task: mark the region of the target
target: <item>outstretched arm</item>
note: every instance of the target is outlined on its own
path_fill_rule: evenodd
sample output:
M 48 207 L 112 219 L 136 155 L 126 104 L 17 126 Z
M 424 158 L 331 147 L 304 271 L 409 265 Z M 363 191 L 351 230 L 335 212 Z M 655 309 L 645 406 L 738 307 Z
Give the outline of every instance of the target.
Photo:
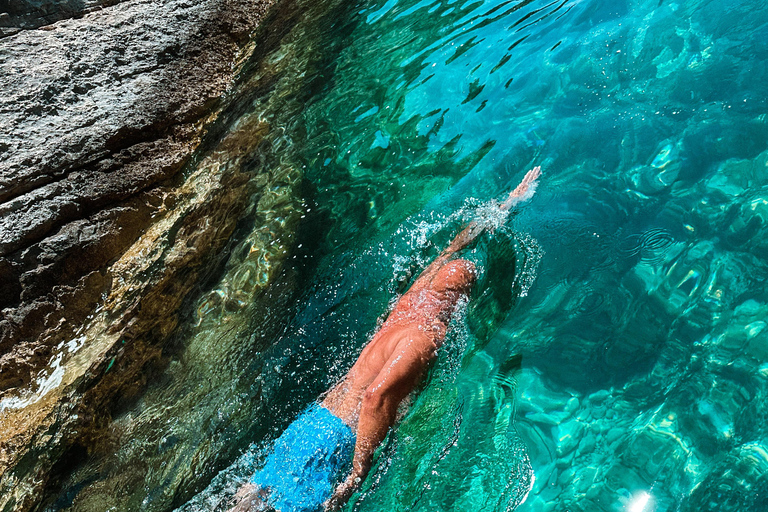
M 419 381 L 424 370 L 434 356 L 436 347 L 433 342 L 416 337 L 401 340 L 373 382 L 364 392 L 357 427 L 357 437 L 352 471 L 348 478 L 338 486 L 332 496 L 325 505 L 327 510 L 337 510 L 346 503 L 351 495 L 360 485 L 369 472 L 375 450 L 386 436 L 388 430 L 394 423 L 400 403 L 414 388 Z M 440 268 L 458 251 L 464 248 L 482 233 L 486 226 L 477 222 L 472 222 L 460 233 L 453 240 L 434 262 L 425 269 L 410 289 L 409 293 L 427 285 Z M 520 184 L 498 208 L 507 210 L 519 203 L 528 199 L 534 192 L 541 169 L 536 167 L 528 172 Z
M 500 205 L 501 210 L 507 210 L 514 206 L 531 198 L 535 192 L 539 182 L 537 181 L 541 174 L 541 170 L 540 166 L 537 166 L 528 171 L 521 182 L 509 196 L 505 202 Z
M 465 228 L 453 239 L 449 245 L 420 275 L 410 289 L 415 291 L 427 284 L 441 267 L 450 260 L 453 254 L 468 246 L 485 230 L 486 226 L 474 220 Z M 520 203 L 530 199 L 534 193 L 538 184 L 538 179 L 541 174 L 540 166 L 536 166 L 527 172 L 520 184 L 513 190 L 504 202 L 499 205 L 500 209 L 504 211 L 508 210 Z

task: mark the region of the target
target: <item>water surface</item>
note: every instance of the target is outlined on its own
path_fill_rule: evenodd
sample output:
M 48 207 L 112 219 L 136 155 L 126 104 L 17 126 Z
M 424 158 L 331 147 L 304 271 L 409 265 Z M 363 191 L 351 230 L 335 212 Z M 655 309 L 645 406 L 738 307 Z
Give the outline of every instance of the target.
M 97 480 L 133 468 L 140 458 L 157 473 L 129 492 L 139 509 L 219 510 L 277 435 L 302 409 L 344 373 L 400 292 L 481 206 L 509 191 L 532 165 L 542 165 L 545 175 L 533 201 L 467 253 L 483 270 L 472 299 L 460 315 L 431 374 L 379 452 L 370 476 L 345 510 L 694 511 L 759 511 L 768 506 L 768 449 L 766 434 L 768 375 L 766 260 L 768 253 L 768 66 L 768 8 L 759 2 L 705 1 L 435 1 L 395 0 L 345 3 L 330 1 L 292 3 L 291 33 L 245 69 L 232 93 L 235 105 L 222 115 L 208 142 L 255 119 L 270 125 L 267 140 L 246 164 L 257 175 L 278 176 L 274 201 L 258 198 L 223 276 L 203 294 L 180 341 L 181 354 L 149 396 L 119 419 L 129 426 L 154 409 L 154 423 L 172 423 L 152 444 L 127 436 L 109 470 L 82 470 Z M 168 380 L 204 389 L 175 410 Z M 284 228 L 290 233 L 273 244 L 273 253 L 249 253 L 249 239 L 276 236 Z M 255 85 L 270 71 L 279 76 L 266 92 Z M 87 509 L 87 492 L 61 506 Z

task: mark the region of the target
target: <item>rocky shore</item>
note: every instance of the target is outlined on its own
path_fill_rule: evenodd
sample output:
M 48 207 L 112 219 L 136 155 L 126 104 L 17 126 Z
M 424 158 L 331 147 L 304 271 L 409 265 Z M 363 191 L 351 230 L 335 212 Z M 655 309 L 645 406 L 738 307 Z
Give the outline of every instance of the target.
M 253 190 L 237 167 L 196 177 L 194 171 L 183 172 L 224 104 L 223 95 L 232 84 L 239 65 L 254 49 L 247 42 L 271 5 L 272 0 L 128 1 L 23 3 L 0 19 L 0 184 L 0 510 L 30 510 L 38 506 L 39 493 L 67 449 L 103 426 L 115 396 L 129 396 L 141 389 L 147 369 L 161 360 L 162 344 L 176 327 L 179 308 L 201 274 L 216 264 Z M 224 143 L 254 146 L 265 131 L 258 122 Z M 73 354 L 63 371 L 62 352 Z

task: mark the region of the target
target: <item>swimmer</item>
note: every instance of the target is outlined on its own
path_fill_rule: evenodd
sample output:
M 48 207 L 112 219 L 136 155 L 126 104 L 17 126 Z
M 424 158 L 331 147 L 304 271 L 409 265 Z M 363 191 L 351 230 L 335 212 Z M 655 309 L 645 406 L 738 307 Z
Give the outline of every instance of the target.
M 384 323 L 367 344 L 350 370 L 325 396 L 323 400 L 310 406 L 277 440 L 265 464 L 235 496 L 236 504 L 232 512 L 261 511 L 306 512 L 322 510 L 335 511 L 344 505 L 366 477 L 371 467 L 374 452 L 394 423 L 399 405 L 415 388 L 444 340 L 450 319 L 460 299 L 467 296 L 476 278 L 476 269 L 472 262 L 454 256 L 482 233 L 486 226 L 479 222 L 471 222 L 422 273 L 410 288 L 398 301 Z M 498 208 L 506 210 L 530 198 L 535 191 L 541 167 L 535 167 L 527 173 L 520 184 Z M 333 489 L 340 476 L 352 457 L 351 473 Z

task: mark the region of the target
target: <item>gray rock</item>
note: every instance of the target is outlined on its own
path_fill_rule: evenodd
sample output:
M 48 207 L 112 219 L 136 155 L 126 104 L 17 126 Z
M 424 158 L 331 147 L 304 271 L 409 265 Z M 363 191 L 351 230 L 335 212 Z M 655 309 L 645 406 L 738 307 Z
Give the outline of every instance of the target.
M 0 18 L 0 219 L 0 510 L 29 510 L 39 506 L 53 466 L 66 458 L 67 450 L 108 423 L 116 398 L 139 394 L 146 382 L 145 372 L 161 360 L 161 345 L 175 329 L 182 301 L 232 233 L 251 191 L 245 176 L 235 170 L 208 179 L 206 193 L 185 191 L 182 171 L 202 139 L 207 122 L 223 107 L 222 95 L 233 81 L 245 43 L 272 1 L 268 0 L 126 1 L 116 5 L 34 1 L 35 8 Z M 93 339 L 71 378 L 30 408 L 2 408 L 31 389 L 30 382 L 46 368 L 60 344 L 74 340 L 102 298 L 114 319 L 101 334 Z M 134 261 L 136 270 L 131 282 L 121 282 L 121 270 L 112 268 L 118 261 Z M 265 130 L 251 130 L 239 138 L 257 144 Z M 153 225 L 164 219 L 168 228 L 161 236 L 151 235 Z M 141 240 L 141 251 L 131 257 L 124 254 Z M 58 19 L 57 23 L 34 30 L 28 29 Z M 111 298 L 112 291 L 121 298 L 117 307 Z M 140 272 L 142 264 L 157 264 Z
M 102 293 L 105 283 L 88 282 L 87 276 L 99 271 L 132 243 L 163 205 L 172 179 L 177 175 L 200 140 L 203 118 L 211 113 L 233 77 L 235 59 L 271 1 L 205 0 L 200 2 L 131 0 L 88 13 L 113 1 L 49 2 L 31 0 L 16 5 L 0 22 L 0 26 L 24 29 L 59 20 L 38 30 L 20 30 L 0 41 L 0 222 L 0 392 L 28 383 L 47 357 L 48 347 L 38 345 L 41 334 L 66 320 L 77 324 Z M 36 363 L 21 354 L 36 354 Z M 65 296 L 71 305 L 64 309 Z
M 50 24 L 63 19 L 81 15 L 99 8 L 119 3 L 120 0 L 14 0 L 3 2 L 3 11 L 0 15 L 0 38 L 16 33 L 24 29 L 30 29 Z

